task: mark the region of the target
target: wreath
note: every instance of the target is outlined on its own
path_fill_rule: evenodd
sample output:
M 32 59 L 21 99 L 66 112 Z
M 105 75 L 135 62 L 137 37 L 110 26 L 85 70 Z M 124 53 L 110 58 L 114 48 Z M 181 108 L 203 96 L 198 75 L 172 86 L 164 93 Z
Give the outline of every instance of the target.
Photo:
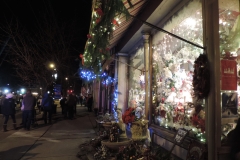
M 210 89 L 210 72 L 209 68 L 208 59 L 206 54 L 202 54 L 195 60 L 194 65 L 193 84 L 194 96 L 195 98 L 196 96 L 197 100 L 201 100 L 207 97 L 209 93 Z

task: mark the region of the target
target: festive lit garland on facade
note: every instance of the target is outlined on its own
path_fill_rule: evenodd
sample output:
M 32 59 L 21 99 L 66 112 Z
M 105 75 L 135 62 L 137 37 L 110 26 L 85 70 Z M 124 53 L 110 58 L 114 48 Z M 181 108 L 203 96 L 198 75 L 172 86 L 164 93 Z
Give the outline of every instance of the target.
M 84 58 L 84 66 L 88 68 L 92 68 L 95 73 L 99 72 L 99 71 L 101 67 L 101 62 L 106 59 L 110 58 L 110 48 L 108 48 L 109 42 L 109 40 L 115 28 L 115 27 L 119 26 L 120 22 L 119 20 L 120 16 L 125 15 L 127 19 L 128 16 L 129 18 L 129 13 L 122 1 L 118 0 L 97 0 L 95 5 L 94 12 L 92 19 L 90 30 L 89 34 L 87 35 L 88 39 L 84 53 L 82 57 L 79 57 L 83 60 Z

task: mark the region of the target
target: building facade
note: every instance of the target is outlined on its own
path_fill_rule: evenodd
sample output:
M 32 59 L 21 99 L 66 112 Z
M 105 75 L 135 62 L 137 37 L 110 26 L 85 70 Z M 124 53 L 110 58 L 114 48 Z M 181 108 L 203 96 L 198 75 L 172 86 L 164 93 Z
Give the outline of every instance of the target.
M 236 121 L 239 116 L 238 74 L 239 70 L 238 63 L 240 54 L 239 49 L 240 45 L 238 41 L 240 28 L 239 17 L 239 0 L 187 0 L 179 1 L 173 0 L 153 1 L 142 1 L 141 13 L 137 14 L 133 22 L 127 28 L 124 32 L 123 36 L 115 35 L 119 40 L 113 43 L 112 47 L 115 51 L 115 76 L 117 80 L 118 96 L 117 107 L 124 111 L 129 107 L 141 107 L 145 114 L 145 119 L 149 119 L 149 127 L 152 142 L 172 151 L 175 156 L 185 160 L 192 152 L 196 152 L 201 156 L 207 156 L 208 159 L 229 159 L 230 146 L 227 140 L 228 134 L 236 125 Z M 176 133 L 179 128 L 183 128 L 189 131 L 188 135 L 181 144 L 175 145 L 174 140 Z M 134 5 L 136 11 L 140 1 L 131 1 Z M 121 24 L 117 27 L 115 32 L 121 32 Z M 141 23 L 138 23 L 140 18 Z

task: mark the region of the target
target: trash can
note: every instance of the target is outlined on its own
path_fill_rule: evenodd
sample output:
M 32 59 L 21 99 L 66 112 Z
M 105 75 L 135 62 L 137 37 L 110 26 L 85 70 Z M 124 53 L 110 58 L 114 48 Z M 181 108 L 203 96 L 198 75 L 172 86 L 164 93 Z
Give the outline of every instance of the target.
M 55 114 L 56 114 L 57 106 L 57 104 L 53 104 L 52 109 L 52 113 Z

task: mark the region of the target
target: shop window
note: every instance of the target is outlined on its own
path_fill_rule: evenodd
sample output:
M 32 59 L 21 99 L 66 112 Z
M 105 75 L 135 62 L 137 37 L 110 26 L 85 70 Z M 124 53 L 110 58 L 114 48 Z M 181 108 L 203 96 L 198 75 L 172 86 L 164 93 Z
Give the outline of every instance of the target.
M 228 139 L 228 135 L 236 126 L 236 121 L 239 116 L 240 112 L 239 103 L 240 93 L 239 95 L 240 87 L 239 85 L 240 83 L 239 73 L 240 69 L 240 23 L 239 0 L 219 0 L 219 33 L 220 51 L 221 57 L 220 61 L 221 69 L 221 110 L 222 121 L 221 130 L 221 139 L 222 145 L 229 145 Z
M 164 128 L 175 131 L 179 128 L 184 128 L 188 130 L 191 130 L 189 136 L 200 141 L 205 142 L 205 104 L 204 100 L 197 100 L 193 95 L 193 88 L 192 83 L 193 79 L 194 65 L 195 60 L 203 53 L 202 49 L 172 36 L 158 31 L 153 38 L 153 61 L 152 98 L 153 96 L 152 105 L 152 119 L 154 124 L 160 126 L 160 128 Z M 169 20 L 162 28 L 174 34 L 198 45 L 203 46 L 202 12 L 202 6 L 201 1 L 195 0 L 190 2 Z
M 128 87 L 129 90 L 128 107 L 131 107 L 138 108 L 138 110 L 141 110 L 141 114 L 143 114 L 145 113 L 144 109 L 145 111 L 145 77 L 144 75 L 145 73 L 141 71 L 144 70 L 144 49 L 143 44 L 136 49 L 136 51 L 131 54 L 132 56 L 130 57 L 129 78 L 129 83 Z

